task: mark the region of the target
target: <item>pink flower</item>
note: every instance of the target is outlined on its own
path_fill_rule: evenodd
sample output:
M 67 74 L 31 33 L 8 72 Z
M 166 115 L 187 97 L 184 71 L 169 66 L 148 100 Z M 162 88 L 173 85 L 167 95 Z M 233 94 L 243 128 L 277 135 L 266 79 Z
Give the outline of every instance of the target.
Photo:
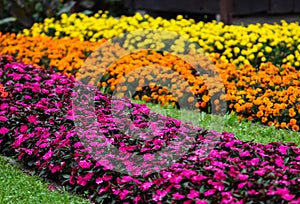
M 213 195 L 216 191 L 216 189 L 211 189 L 209 190 L 205 192 L 204 191 L 204 196 L 209 197 L 207 196 Z
M 251 155 L 249 151 L 245 151 L 240 153 L 240 157 L 246 157 Z
M 190 199 L 192 199 L 197 197 L 201 194 L 199 192 L 194 190 L 193 188 L 191 191 L 190 189 L 190 193 L 186 196 Z
M 256 191 L 252 189 L 253 190 L 249 190 L 248 193 L 250 195 L 258 195 L 260 193 Z
M 207 177 L 202 175 L 197 175 L 192 177 L 192 182 L 196 183 L 200 183 L 202 180 L 207 179 Z
M 43 159 L 47 161 L 52 157 L 53 153 L 50 149 L 43 157 Z
M 55 165 L 55 166 L 51 168 L 51 172 L 53 173 L 57 172 L 61 170 L 61 167 L 59 165 Z
M 231 194 L 230 192 L 223 192 L 221 193 L 222 197 L 221 203 L 228 204 L 226 203 L 230 204 L 228 203 L 233 203 L 234 199 Z
M 172 172 L 161 172 L 161 173 L 164 179 L 165 178 L 171 178 L 172 176 Z
M 281 146 L 277 149 L 278 151 L 279 152 L 284 155 L 286 155 L 287 149 L 289 149 L 289 147 L 285 146 Z
M 4 122 L 7 121 L 7 117 L 1 116 L 0 117 L 0 121 Z
M 142 187 L 143 190 L 147 190 L 154 184 L 151 182 L 147 182 L 143 183 L 141 187 Z
M 77 184 L 82 185 L 80 186 L 85 186 L 87 183 L 85 179 L 83 178 L 85 177 L 79 176 L 78 176 L 77 180 Z
M 185 170 L 180 174 L 183 176 L 189 179 L 190 177 L 196 174 L 197 173 L 193 170 Z
M 288 194 L 282 194 L 281 196 L 284 200 L 291 201 L 295 196 L 296 195 Z
M 20 130 L 21 133 L 25 133 L 28 129 L 28 126 L 26 124 L 22 124 L 24 125 L 21 125 Z
M 181 176 L 174 176 L 172 177 L 171 177 L 169 181 L 172 183 L 177 184 L 179 184 L 181 182 L 182 178 Z
M 214 178 L 214 179 L 219 180 L 225 180 L 226 179 L 226 175 L 221 171 L 217 171 L 216 173 L 215 171 Z
M 36 116 L 32 115 L 31 115 L 27 117 L 30 124 L 31 123 L 35 125 L 39 123 L 38 122 L 36 118 Z
M 247 183 L 248 182 L 243 182 L 238 184 L 238 189 L 240 189 L 244 187 Z
M 221 182 L 214 182 L 211 180 L 209 180 L 208 183 L 212 185 L 213 185 L 213 187 L 219 191 L 223 191 L 225 187 L 223 183 Z
M 88 162 L 85 160 L 81 161 L 78 162 L 80 163 L 78 163 L 81 168 L 86 169 L 91 167 L 92 163 L 90 162 Z
M 243 174 L 239 174 L 238 177 L 238 179 L 243 181 L 248 179 L 250 177 L 247 175 Z
M 8 133 L 9 131 L 9 129 L 5 127 L 1 127 L 0 130 L 0 134 L 4 135 Z
M 250 160 L 250 164 L 253 166 L 256 166 L 258 164 L 259 160 L 259 158 L 254 158 Z
M 120 199 L 123 200 L 124 200 L 129 193 L 129 191 L 125 189 L 119 194 Z
M 129 182 L 133 180 L 133 178 L 129 176 L 126 176 L 122 177 L 122 182 L 124 183 Z
M 256 174 L 260 176 L 263 176 L 265 174 L 265 170 L 264 169 L 260 169 L 255 171 L 254 170 L 254 174 Z
M 284 167 L 284 161 L 280 158 L 279 157 L 275 159 L 275 164 L 279 167 Z
M 158 189 L 157 191 L 156 189 L 156 195 L 155 193 L 152 197 L 154 201 L 161 201 L 166 194 L 167 194 L 167 191 Z
M 93 177 L 94 173 L 87 173 L 86 175 L 82 176 L 78 176 L 77 181 L 77 182 L 79 185 L 84 186 L 86 185 L 88 180 L 89 180 Z
M 104 181 L 109 181 L 114 177 L 111 175 L 105 175 L 107 174 L 103 175 L 103 177 L 102 177 Z
M 69 183 L 73 185 L 75 184 L 75 180 L 74 176 L 71 175 L 69 178 Z
M 98 185 L 102 183 L 103 183 L 103 179 L 99 177 L 97 178 L 96 178 L 95 182 L 97 183 L 95 184 L 99 184 Z
M 180 200 L 185 198 L 186 197 L 178 192 L 177 192 L 173 194 L 172 195 L 175 200 Z
M 198 200 L 197 199 L 196 204 L 207 204 L 207 201 L 205 200 Z
M 152 161 L 154 159 L 154 155 L 152 154 L 145 154 L 143 157 L 145 161 Z

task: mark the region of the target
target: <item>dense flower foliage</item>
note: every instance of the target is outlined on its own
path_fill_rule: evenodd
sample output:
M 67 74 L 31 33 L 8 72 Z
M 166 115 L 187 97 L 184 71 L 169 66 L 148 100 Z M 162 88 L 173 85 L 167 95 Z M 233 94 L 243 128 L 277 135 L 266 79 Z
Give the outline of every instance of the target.
M 91 154 L 93 148 L 101 147 L 102 141 L 98 141 L 96 135 L 88 134 L 83 138 L 88 139 L 90 146 L 84 146 L 84 142 L 74 127 L 76 120 L 72 114 L 72 102 L 71 97 L 79 97 L 78 93 L 72 91 L 75 82 L 74 78 L 46 69 L 40 69 L 33 66 L 15 62 L 6 57 L 1 57 L 0 70 L 1 83 L 9 95 L 1 98 L 0 113 L 0 147 L 1 153 L 13 155 L 17 155 L 20 160 L 44 176 L 59 180 L 70 190 L 74 192 L 88 192 L 91 199 L 96 202 L 106 202 L 151 203 L 181 202 L 186 203 L 249 203 L 253 202 L 288 203 L 300 203 L 300 149 L 293 144 L 282 145 L 276 142 L 265 145 L 249 142 L 243 142 L 235 138 L 233 134 L 227 133 L 220 134 L 216 132 L 199 129 L 171 118 L 166 118 L 156 114 L 152 125 L 157 125 L 163 118 L 164 128 L 156 133 L 163 133 L 163 137 L 138 139 L 130 135 L 116 131 L 115 125 L 118 124 L 111 112 L 112 98 L 96 91 L 95 99 L 97 123 L 93 125 L 103 130 L 107 142 L 117 148 L 122 152 L 136 152 L 151 160 L 153 151 L 163 147 L 167 141 L 175 140 L 180 135 L 177 128 L 181 125 L 181 130 L 199 130 L 193 139 L 194 144 L 182 157 L 165 169 L 151 174 L 145 173 L 141 176 L 124 174 L 114 171 L 115 164 L 110 162 L 114 155 L 109 152 L 102 152 L 106 157 L 106 161 L 100 161 Z M 117 111 L 130 107 L 133 123 L 138 126 L 147 126 L 147 121 L 143 113 L 151 114 L 149 109 L 145 106 L 130 103 L 125 100 L 117 99 Z M 211 136 L 219 136 L 211 150 L 204 158 L 200 144 L 207 142 Z M 140 170 L 136 163 L 128 162 L 126 158 L 122 158 L 122 164 L 127 168 L 136 168 Z M 82 86 L 88 89 L 90 86 Z M 187 136 L 183 135 L 182 140 Z
M 98 47 L 101 43 L 101 41 L 96 43 L 88 42 L 83 42 L 78 39 L 65 38 L 63 39 L 53 40 L 52 37 L 28 37 L 20 35 L 13 34 L 4 34 L 0 32 L 0 54 L 12 55 L 19 61 L 37 66 L 49 68 L 51 66 L 54 70 L 71 74 L 75 74 L 76 72 L 83 64 L 88 55 Z
M 300 124 L 300 95 L 299 82 L 300 76 L 297 69 L 287 64 L 276 66 L 270 62 L 262 64 L 258 67 L 247 65 L 239 67 L 221 60 L 220 54 L 210 54 L 210 58 L 203 56 L 202 70 L 215 70 L 219 72 L 222 82 L 216 83 L 219 77 L 202 73 L 197 75 L 191 64 L 180 58 L 180 54 L 176 55 L 144 50 L 135 52 L 117 59 L 125 49 L 123 45 L 112 47 L 102 48 L 105 55 L 94 55 L 88 58 L 89 54 L 100 46 L 102 42 L 82 42 L 77 39 L 64 38 L 55 40 L 50 37 L 29 37 L 12 34 L 1 34 L 0 39 L 0 53 L 13 55 L 20 61 L 37 65 L 41 67 L 49 68 L 74 75 L 79 80 L 98 85 L 105 93 L 119 92 L 120 96 L 131 91 L 136 93 L 130 97 L 149 102 L 159 103 L 164 106 L 178 107 L 179 103 L 193 105 L 192 110 L 199 109 L 208 112 L 213 108 L 217 113 L 222 107 L 222 101 L 226 100 L 228 110 L 251 120 L 282 128 L 288 128 L 298 131 Z M 222 94 L 216 98 L 211 96 L 218 93 L 226 93 L 226 96 Z M 105 76 L 99 81 L 95 81 L 99 75 Z M 149 67 L 146 69 L 138 69 L 141 67 Z M 151 66 L 156 68 L 150 70 Z
M 143 16 L 139 13 L 131 17 L 123 16 L 119 19 L 113 18 L 106 12 L 100 11 L 92 16 L 87 16 L 81 13 L 69 15 L 63 14 L 60 20 L 54 20 L 54 18 L 48 18 L 42 23 L 35 23 L 31 29 L 26 29 L 22 32 L 26 35 L 36 36 L 41 34 L 60 38 L 65 36 L 76 37 L 94 42 L 103 38 L 110 39 L 119 35 L 139 29 L 156 29 L 174 31 L 193 42 L 198 43 L 207 53 L 221 53 L 221 59 L 225 62 L 231 62 L 237 65 L 251 64 L 255 67 L 259 66 L 261 62 L 272 62 L 275 64 L 286 64 L 294 66 L 298 68 L 300 65 L 300 44 L 298 43 L 300 27 L 298 23 L 287 23 L 283 21 L 279 24 L 255 24 L 247 26 L 227 25 L 226 26 L 222 23 L 212 22 L 208 23 L 200 22 L 196 22 L 191 19 L 184 19 L 181 15 L 175 19 L 167 20 L 160 17 L 154 18 L 148 15 Z M 136 42 L 137 47 L 139 42 L 143 42 L 142 39 L 130 39 Z M 178 51 L 183 47 L 179 44 L 173 48 Z

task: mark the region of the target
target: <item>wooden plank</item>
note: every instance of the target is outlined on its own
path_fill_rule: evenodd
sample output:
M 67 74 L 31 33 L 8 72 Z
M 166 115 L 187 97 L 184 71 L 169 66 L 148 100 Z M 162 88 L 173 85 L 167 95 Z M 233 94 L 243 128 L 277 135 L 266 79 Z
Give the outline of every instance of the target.
M 134 0 L 132 3 L 132 0 L 125 0 L 128 1 L 124 4 L 127 5 L 131 4 L 135 9 L 145 10 L 156 11 L 174 12 L 201 13 L 214 14 L 218 13 L 219 9 L 219 0 L 177 0 L 179 1 L 171 0 Z
M 293 8 L 294 13 L 300 13 L 300 1 L 298 0 L 294 0 L 294 10 Z
M 269 8 L 268 13 L 273 14 L 288 13 L 292 13 L 294 10 L 294 0 L 269 0 Z
M 233 5 L 233 15 L 239 16 L 240 15 L 246 15 L 260 13 L 269 11 L 268 10 L 269 4 L 269 0 L 234 0 Z
M 232 24 L 232 18 L 233 4 L 233 0 L 220 0 L 219 2 L 219 6 L 221 18 L 222 23 L 223 22 L 227 25 Z

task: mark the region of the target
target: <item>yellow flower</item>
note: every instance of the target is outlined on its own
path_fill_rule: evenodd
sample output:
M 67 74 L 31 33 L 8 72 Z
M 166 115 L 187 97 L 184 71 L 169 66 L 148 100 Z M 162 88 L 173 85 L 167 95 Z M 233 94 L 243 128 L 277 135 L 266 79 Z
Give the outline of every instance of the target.
M 272 48 L 268 46 L 266 46 L 265 49 L 267 53 L 271 53 L 272 52 Z

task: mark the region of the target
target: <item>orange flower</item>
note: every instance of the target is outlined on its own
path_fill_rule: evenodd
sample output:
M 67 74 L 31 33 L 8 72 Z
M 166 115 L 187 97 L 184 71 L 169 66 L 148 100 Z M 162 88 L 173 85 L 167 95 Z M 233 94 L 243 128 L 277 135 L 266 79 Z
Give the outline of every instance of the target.
M 292 128 L 292 130 L 297 131 L 299 131 L 299 126 L 297 125 L 293 125 Z

